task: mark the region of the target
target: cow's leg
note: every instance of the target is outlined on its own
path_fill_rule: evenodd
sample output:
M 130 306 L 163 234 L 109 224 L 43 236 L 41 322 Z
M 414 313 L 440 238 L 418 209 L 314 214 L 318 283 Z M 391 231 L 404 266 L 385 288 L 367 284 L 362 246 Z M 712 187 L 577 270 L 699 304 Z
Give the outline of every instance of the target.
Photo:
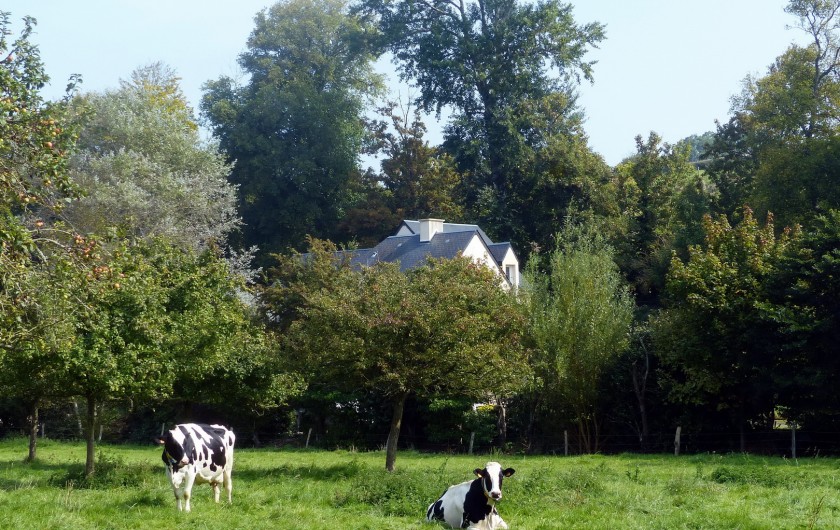
M 191 497 L 191 491 L 195 481 L 196 475 L 193 473 L 188 473 L 185 479 L 185 482 L 183 496 L 185 500 L 185 511 L 190 513 L 191 509 L 190 501 Z
M 232 503 L 232 469 L 224 469 L 223 476 L 224 486 L 227 493 L 228 501 L 229 504 Z M 217 500 L 218 503 L 218 497 Z
M 215 504 L 219 502 L 220 494 L 220 483 L 217 481 L 213 481 L 211 484 L 213 491 Z
M 174 495 L 176 500 L 178 511 L 182 511 L 183 510 L 181 493 L 178 487 L 177 487 L 173 484 L 172 486 Z

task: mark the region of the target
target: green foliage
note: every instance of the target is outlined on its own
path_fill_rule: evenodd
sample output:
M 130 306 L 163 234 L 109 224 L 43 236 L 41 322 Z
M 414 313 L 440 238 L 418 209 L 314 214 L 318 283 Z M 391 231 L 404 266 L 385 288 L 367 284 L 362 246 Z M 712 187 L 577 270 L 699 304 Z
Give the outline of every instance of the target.
M 10 41 L 12 33 L 9 13 L 0 11 L 0 112 L 4 118 L 0 122 L 0 213 L 4 222 L 0 225 L 0 233 L 3 237 L 1 250 L 7 252 L 24 243 L 18 239 L 6 239 L 10 234 L 4 227 L 9 220 L 8 215 L 36 205 L 58 206 L 59 200 L 73 191 L 72 183 L 66 171 L 67 155 L 74 142 L 74 129 L 67 125 L 66 102 L 53 103 L 45 102 L 39 91 L 48 81 L 37 47 L 30 39 L 34 30 L 35 20 L 30 17 L 24 17 L 24 27 L 19 36 Z M 68 94 L 72 93 L 75 77 L 68 86 Z
M 534 344 L 533 364 L 535 376 L 533 393 L 546 401 L 544 407 L 555 408 L 560 403 L 566 404 L 572 412 L 568 420 L 575 422 L 587 451 L 598 451 L 598 430 L 597 407 L 602 376 L 627 345 L 634 304 L 631 296 L 613 260 L 613 250 L 599 237 L 581 227 L 568 223 L 562 233 L 558 234 L 558 248 L 542 261 L 536 255 L 529 261 L 525 281 L 531 337 Z
M 616 169 L 618 175 L 621 210 L 627 219 L 626 230 L 616 238 L 620 251 L 618 260 L 639 294 L 649 303 L 655 303 L 664 286 L 666 274 L 673 250 L 682 251 L 688 246 L 702 241 L 701 219 L 703 215 L 710 212 L 714 197 L 710 184 L 703 174 L 690 161 L 690 149 L 688 144 L 671 145 L 664 143 L 657 134 L 651 133 L 645 143 L 640 135 L 636 137 L 637 153 L 620 164 Z
M 201 107 L 229 160 L 236 161 L 230 180 L 239 187 L 239 212 L 245 223 L 243 235 L 246 246 L 259 245 L 264 262 L 270 253 L 303 247 L 307 233 L 319 237 L 332 237 L 347 203 L 349 186 L 357 176 L 357 161 L 362 149 L 365 132 L 362 117 L 367 97 L 377 92 L 381 80 L 372 70 L 372 59 L 365 40 L 376 30 L 370 23 L 348 14 L 344 0 L 290 0 L 279 2 L 256 16 L 256 26 L 247 43 L 249 49 L 240 56 L 240 64 L 249 75 L 247 84 L 240 86 L 227 76 L 208 83 Z
M 514 299 L 500 288 L 498 276 L 487 268 L 466 258 L 430 261 L 426 266 L 402 273 L 395 264 L 381 264 L 358 271 L 340 266 L 328 287 L 304 292 L 305 300 L 301 317 L 291 325 L 289 346 L 306 358 L 306 365 L 317 366 L 322 377 L 333 371 L 345 385 L 369 385 L 392 397 L 411 391 L 423 394 L 457 390 L 473 396 L 483 388 L 512 389 L 518 383 L 521 370 L 517 340 L 521 333 L 521 322 Z M 317 272 L 335 261 L 328 254 L 311 254 L 308 266 Z M 300 291 L 299 284 L 289 287 Z
M 520 342 L 523 331 L 523 320 L 514 295 L 502 289 L 498 274 L 484 265 L 463 257 L 450 260 L 430 260 L 422 267 L 401 272 L 398 264 L 379 264 L 359 270 L 342 263 L 341 255 L 316 242 L 301 268 L 291 270 L 291 275 L 279 278 L 271 290 L 273 301 L 290 303 L 291 307 L 280 306 L 270 310 L 276 315 L 296 315 L 288 329 L 286 348 L 295 355 L 302 370 L 341 389 L 369 388 L 383 394 L 394 406 L 389 446 L 394 452 L 405 401 L 408 395 L 456 394 L 481 399 L 491 392 L 499 397 L 508 395 L 521 385 L 527 371 Z M 389 470 L 394 465 L 389 454 Z
M 227 237 L 240 224 L 235 208 L 235 188 L 225 180 L 232 169 L 225 162 L 216 145 L 203 142 L 173 70 L 159 62 L 133 71 L 130 81 L 122 81 L 119 89 L 79 96 L 74 102 L 74 107 L 81 109 L 79 149 L 71 161 L 72 174 L 85 196 L 66 209 L 64 216 L 79 232 L 105 234 L 117 226 L 120 234 L 129 237 L 165 236 L 178 244 L 197 249 L 206 247 L 211 241 L 224 245 Z
M 360 3 L 360 11 L 380 18 L 383 34 L 383 45 L 394 54 L 402 77 L 415 82 L 419 89 L 418 103 L 423 110 L 455 109 L 446 131 L 445 149 L 452 154 L 460 172 L 466 176 L 464 197 L 467 215 L 493 236 L 510 240 L 526 254 L 532 242 L 546 246 L 571 198 L 582 199 L 589 207 L 588 185 L 605 177 L 607 166 L 588 149 L 573 91 L 581 77 L 591 81 L 593 64 L 583 57 L 604 38 L 604 27 L 599 23 L 576 24 L 571 5 L 554 0 L 536 4 L 505 0 L 497 2 L 471 1 L 459 4 L 438 0 L 428 2 L 367 0 Z
M 717 219 L 707 216 L 704 221 L 705 245 L 690 247 L 688 261 L 674 257 L 668 277 L 668 307 L 654 322 L 653 338 L 665 370 L 662 379 L 674 402 L 697 405 L 710 409 L 730 411 L 730 422 L 743 428 L 746 421 L 764 418 L 773 411 L 774 399 L 773 376 L 778 345 L 773 342 L 775 325 L 765 318 L 761 305 L 764 285 L 790 240 L 787 234 L 777 238 L 771 216 L 763 228 L 754 218 L 751 210 L 745 209 L 741 223 L 733 228 L 724 216 Z
M 840 250 L 840 211 L 831 210 L 824 215 L 818 216 L 807 230 L 786 249 L 768 283 L 768 301 L 761 306 L 769 318 L 780 325 L 779 341 L 783 351 L 781 371 L 785 376 L 778 379 L 782 401 L 789 408 L 788 415 L 802 425 L 823 425 L 825 421 L 832 422 L 840 407 L 833 383 L 840 372 L 840 367 L 835 352 L 840 336 Z
M 402 219 L 416 219 L 436 217 L 452 222 L 460 222 L 464 216 L 462 201 L 461 177 L 455 168 L 452 158 L 440 149 L 430 146 L 423 138 L 426 128 L 421 119 L 419 109 L 415 108 L 412 118 L 410 107 L 401 108 L 402 113 L 396 111 L 396 103 L 389 103 L 379 111 L 390 123 L 390 127 L 385 123 L 378 121 L 374 136 L 376 148 L 384 157 L 381 164 L 381 173 L 369 177 L 375 182 L 369 183 L 369 194 L 378 195 L 381 202 L 390 212 L 390 224 L 383 227 L 387 234 Z M 364 212 L 349 212 L 347 217 L 361 217 Z M 368 208 L 372 205 L 370 200 L 361 207 Z M 352 225 L 345 228 L 350 232 Z
M 837 76 L 839 41 L 837 30 L 838 1 L 834 0 L 791 0 L 785 10 L 798 18 L 796 25 L 812 39 L 808 46 L 791 46 L 772 63 L 763 77 L 745 79 L 741 96 L 733 99 L 733 116 L 727 124 L 719 126 L 710 154 L 715 159 L 709 167 L 712 176 L 722 193 L 725 212 L 731 212 L 745 204 L 751 204 L 760 213 L 773 212 L 781 225 L 809 222 L 815 211 L 840 207 L 836 184 L 837 120 L 840 115 L 840 83 Z

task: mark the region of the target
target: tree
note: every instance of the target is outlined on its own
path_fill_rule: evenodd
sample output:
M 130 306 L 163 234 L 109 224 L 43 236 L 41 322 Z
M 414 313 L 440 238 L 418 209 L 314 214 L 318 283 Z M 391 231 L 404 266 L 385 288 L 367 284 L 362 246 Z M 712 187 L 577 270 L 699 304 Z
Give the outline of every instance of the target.
M 508 238 L 520 249 L 528 248 L 531 242 L 546 243 L 534 226 L 522 221 L 533 208 L 536 218 L 553 218 L 554 211 L 567 205 L 556 193 L 578 185 L 583 174 L 597 181 L 604 172 L 591 172 L 598 158 L 588 150 L 580 125 L 582 117 L 575 104 L 574 87 L 581 77 L 591 81 L 593 63 L 584 61 L 584 54 L 604 38 L 604 27 L 597 23 L 577 25 L 572 15 L 572 6 L 555 0 L 534 4 L 505 0 L 498 1 L 478 0 L 466 2 L 403 0 L 397 1 L 367 0 L 360 3 L 362 12 L 377 16 L 383 29 L 385 44 L 393 53 L 402 77 L 416 83 L 420 91 L 418 102 L 424 111 L 453 109 L 453 117 L 446 131 L 445 148 L 452 153 L 460 171 L 470 176 L 465 197 L 469 216 L 480 222 L 491 235 Z M 549 163 L 560 153 L 566 156 L 541 172 L 539 159 Z M 552 146 L 566 148 L 542 157 L 539 152 Z M 533 193 L 544 186 L 554 192 L 550 195 Z M 561 180 L 561 186 L 547 184 Z
M 38 204 L 59 207 L 62 199 L 73 194 L 72 182 L 66 170 L 67 155 L 75 140 L 73 128 L 66 124 L 66 101 L 55 103 L 45 102 L 39 91 L 49 80 L 39 56 L 37 46 L 29 40 L 36 21 L 29 17 L 24 18 L 24 28 L 19 37 L 10 43 L 10 13 L 0 11 L 0 78 L 0 108 L 3 118 L 0 122 L 0 256 L 6 257 L 13 253 L 26 253 L 35 250 L 30 234 L 20 223 L 20 215 Z M 67 95 L 72 94 L 77 78 L 71 78 Z
M 750 204 L 761 214 L 772 211 L 780 224 L 786 225 L 807 222 L 815 211 L 825 211 L 840 204 L 836 189 L 837 175 L 834 168 L 838 150 L 836 130 L 840 114 L 840 49 L 838 45 L 838 11 L 840 3 L 835 0 L 791 0 L 785 10 L 798 18 L 797 26 L 811 37 L 811 43 L 804 47 L 792 45 L 769 67 L 766 75 L 757 79 L 750 77 L 745 79 L 741 95 L 733 100 L 732 110 L 733 116 L 726 124 L 720 125 L 709 153 L 713 159 L 709 166 L 710 173 L 722 192 L 724 209 L 730 213 L 743 204 Z
M 382 162 L 381 181 L 388 195 L 388 202 L 393 210 L 403 219 L 417 219 L 431 217 L 439 217 L 455 222 L 462 220 L 464 213 L 458 197 L 460 193 L 461 178 L 455 169 L 452 159 L 438 148 L 432 147 L 423 139 L 426 129 L 421 120 L 419 109 L 415 108 L 411 118 L 409 107 L 405 107 L 402 113 L 396 113 L 396 105 L 390 104 L 384 111 L 388 113 L 392 122 L 393 132 L 384 132 L 380 137 L 386 157 Z
M 0 326 L 4 329 L 3 344 L 4 356 L 0 357 L 0 383 L 4 396 L 19 400 L 26 408 L 29 426 L 29 449 L 26 461 L 31 462 L 37 458 L 37 436 L 39 425 L 39 412 L 44 401 L 65 397 L 61 353 L 69 350 L 75 340 L 74 327 L 77 301 L 70 295 L 81 264 L 71 259 L 70 254 L 55 253 L 48 262 L 8 270 L 4 278 L 4 288 L 0 301 Z M 6 303 L 13 304 L 12 309 Z
M 211 241 L 223 246 L 231 232 L 238 228 L 240 221 L 235 209 L 235 187 L 226 181 L 231 170 L 215 144 L 202 142 L 193 114 L 180 90 L 179 79 L 172 69 L 159 62 L 134 70 L 130 80 L 121 80 L 119 89 L 79 96 L 73 105 L 82 110 L 78 150 L 71 160 L 72 176 L 84 194 L 83 198 L 65 209 L 63 218 L 81 234 L 105 234 L 116 226 L 122 235 L 130 237 L 164 236 L 179 244 L 196 249 L 205 248 Z
M 69 291 L 75 307 L 72 344 L 56 352 L 61 367 L 55 377 L 60 383 L 62 396 L 79 396 L 87 401 L 85 432 L 87 447 L 85 475 L 94 473 L 95 429 L 101 404 L 115 400 L 131 400 L 135 402 L 159 402 L 182 388 L 195 389 L 230 371 L 225 380 L 242 385 L 237 391 L 240 397 L 246 393 L 244 384 L 248 383 L 263 397 L 249 399 L 253 412 L 261 403 L 283 399 L 282 389 L 272 387 L 276 374 L 253 374 L 254 370 L 271 367 L 254 354 L 260 352 L 258 328 L 251 329 L 247 309 L 240 298 L 241 278 L 232 274 L 227 263 L 211 247 L 200 253 L 178 247 L 162 237 L 131 242 L 118 241 L 106 246 L 88 245 L 91 255 L 87 269 L 73 278 Z M 267 381 L 265 386 L 254 385 L 258 381 Z
M 781 347 L 780 364 L 776 378 L 780 402 L 785 406 L 787 417 L 801 425 L 808 425 L 812 428 L 834 427 L 840 406 L 834 384 L 840 374 L 840 366 L 836 353 L 836 346 L 840 340 L 840 284 L 840 210 L 830 210 L 825 214 L 817 216 L 812 225 L 786 248 L 768 282 L 768 299 L 761 307 L 769 319 L 779 324 L 778 342 Z
M 398 112 L 396 103 L 390 102 L 378 111 L 389 121 L 372 121 L 369 127 L 373 130 L 371 151 L 382 155 L 381 171 L 368 170 L 358 184 L 356 194 L 360 199 L 348 209 L 345 217 L 340 224 L 340 233 L 363 247 L 375 245 L 392 233 L 401 220 L 437 217 L 456 223 L 464 218 L 462 177 L 457 171 L 452 157 L 438 147 L 430 146 L 424 138 L 426 128 L 416 107 L 413 111 L 410 105 L 400 107 Z
M 53 382 L 44 376 L 39 361 L 68 339 L 66 333 L 67 315 L 71 313 L 59 286 L 53 283 L 53 272 L 61 270 L 70 255 L 62 255 L 68 248 L 45 232 L 50 228 L 32 212 L 41 208 L 57 210 L 75 195 L 73 184 L 67 172 L 67 158 L 75 140 L 75 130 L 69 123 L 66 101 L 45 102 L 40 91 L 49 79 L 44 70 L 37 47 L 30 39 L 36 22 L 28 16 L 23 19 L 24 27 L 19 36 L 10 42 L 10 13 L 0 11 L 0 143 L 0 369 L 6 393 L 27 397 L 30 428 L 29 462 L 36 457 L 35 432 L 40 399 L 52 389 Z M 74 76 L 67 86 L 67 98 L 71 96 L 78 78 Z
M 386 469 L 393 472 L 405 402 L 410 395 L 461 395 L 476 399 L 487 399 L 489 392 L 501 397 L 512 391 L 522 380 L 525 364 L 519 341 L 522 331 L 522 320 L 513 295 L 503 290 L 495 273 L 466 258 L 430 261 L 425 266 L 402 273 L 397 264 L 381 264 L 359 270 L 340 266 L 329 289 L 307 290 L 299 315 L 289 328 L 288 347 L 300 356 L 302 366 L 317 367 L 317 378 L 341 389 L 371 388 L 388 399 L 393 411 L 387 444 Z M 335 263 L 334 253 L 320 251 L 309 255 L 307 261 L 316 271 Z
M 534 408 L 558 408 L 565 404 L 570 412 L 569 419 L 576 424 L 581 445 L 586 452 L 598 452 L 600 422 L 598 416 L 599 387 L 603 375 L 610 365 L 627 346 L 634 305 L 632 298 L 613 260 L 613 250 L 600 238 L 568 222 L 562 233 L 558 234 L 558 248 L 545 256 L 534 255 L 528 263 L 525 282 L 530 331 L 534 344 L 533 367 L 535 377 L 531 392 L 534 397 Z
M 702 246 L 691 246 L 687 261 L 674 256 L 667 279 L 667 307 L 653 322 L 654 345 L 664 368 L 661 379 L 672 402 L 695 406 L 707 414 L 723 413 L 731 424 L 739 429 L 741 450 L 745 450 L 745 433 L 748 425 L 755 422 L 768 425 L 776 404 L 774 378 L 779 345 L 776 341 L 776 324 L 766 316 L 762 306 L 765 300 L 764 287 L 779 257 L 791 240 L 788 235 L 776 236 L 771 215 L 763 228 L 755 219 L 751 210 L 745 207 L 742 221 L 733 228 L 725 216 L 704 218 L 705 241 Z
M 366 41 L 375 28 L 358 18 L 347 14 L 344 0 L 289 0 L 280 2 L 256 16 L 256 26 L 248 41 L 248 49 L 238 60 L 249 77 L 246 85 L 240 86 L 227 76 L 207 83 L 201 108 L 222 148 L 234 166 L 230 180 L 239 187 L 239 211 L 244 220 L 243 237 L 246 246 L 258 245 L 265 263 L 269 254 L 303 246 L 307 233 L 320 237 L 331 237 L 342 217 L 349 183 L 355 178 L 365 132 L 361 118 L 367 97 L 377 92 L 382 83 L 372 68 L 372 59 Z
M 710 212 L 715 198 L 712 185 L 706 178 L 689 160 L 690 147 L 687 143 L 673 146 L 663 142 L 653 131 L 645 142 L 640 135 L 636 137 L 637 153 L 620 164 L 616 169 L 620 185 L 621 209 L 627 220 L 626 231 L 616 238 L 620 251 L 618 258 L 623 270 L 634 286 L 641 300 L 648 304 L 655 305 L 663 288 L 672 252 L 676 250 L 683 253 L 687 246 L 702 241 L 701 219 L 703 215 Z

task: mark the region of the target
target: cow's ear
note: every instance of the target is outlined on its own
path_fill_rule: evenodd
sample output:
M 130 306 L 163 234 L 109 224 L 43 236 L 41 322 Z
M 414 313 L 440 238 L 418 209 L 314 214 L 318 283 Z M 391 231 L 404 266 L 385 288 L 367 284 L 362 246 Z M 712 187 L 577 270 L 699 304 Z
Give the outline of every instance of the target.
M 473 473 L 479 477 L 483 477 L 484 475 L 484 470 L 480 468 L 476 468 Z
M 165 443 L 165 438 L 161 436 L 159 436 L 154 438 L 154 442 L 159 445 L 164 445 Z
M 509 477 L 515 473 L 515 469 L 511 468 L 508 468 L 503 471 L 503 475 L 506 477 Z

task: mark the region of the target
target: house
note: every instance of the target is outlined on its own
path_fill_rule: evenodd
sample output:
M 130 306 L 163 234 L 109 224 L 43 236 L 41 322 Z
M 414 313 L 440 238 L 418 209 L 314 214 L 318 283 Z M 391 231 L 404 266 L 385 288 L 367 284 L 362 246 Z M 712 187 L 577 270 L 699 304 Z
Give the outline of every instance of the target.
M 440 219 L 422 219 L 420 220 L 403 220 L 394 235 L 387 238 L 372 248 L 352 251 L 350 258 L 351 263 L 358 266 L 369 266 L 379 262 L 399 262 L 402 271 L 422 266 L 429 257 L 450 259 L 460 255 L 471 258 L 477 262 L 485 264 L 498 273 L 504 285 L 516 288 L 520 282 L 520 271 L 519 262 L 509 242 L 495 243 L 476 225 L 447 223 Z

